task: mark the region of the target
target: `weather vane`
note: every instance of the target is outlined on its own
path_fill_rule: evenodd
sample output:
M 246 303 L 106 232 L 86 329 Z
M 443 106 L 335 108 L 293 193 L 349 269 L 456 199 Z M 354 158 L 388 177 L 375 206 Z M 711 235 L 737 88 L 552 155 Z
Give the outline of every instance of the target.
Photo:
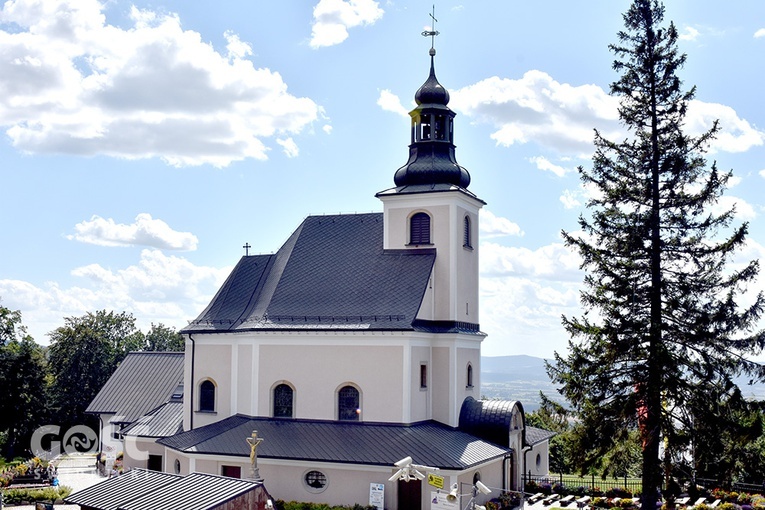
M 438 21 L 434 15 L 435 11 L 435 7 L 433 4 L 433 12 L 428 15 L 432 18 L 433 22 L 431 30 L 426 30 L 421 33 L 421 35 L 427 37 L 431 37 L 431 49 L 434 49 L 434 40 L 435 36 L 439 35 L 439 32 L 435 30 L 435 25 Z

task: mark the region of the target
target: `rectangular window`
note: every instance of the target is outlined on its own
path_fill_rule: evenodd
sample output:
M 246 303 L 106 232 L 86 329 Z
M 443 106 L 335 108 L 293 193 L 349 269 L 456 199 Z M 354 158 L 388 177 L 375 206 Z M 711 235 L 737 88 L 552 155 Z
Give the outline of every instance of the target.
M 423 389 L 427 388 L 427 364 L 423 363 L 420 366 L 420 388 Z
M 241 478 L 241 466 L 235 466 L 221 465 L 221 474 L 228 477 L 235 478 Z
M 155 471 L 162 472 L 162 455 L 155 455 L 149 454 L 147 464 L 147 469 L 151 471 Z

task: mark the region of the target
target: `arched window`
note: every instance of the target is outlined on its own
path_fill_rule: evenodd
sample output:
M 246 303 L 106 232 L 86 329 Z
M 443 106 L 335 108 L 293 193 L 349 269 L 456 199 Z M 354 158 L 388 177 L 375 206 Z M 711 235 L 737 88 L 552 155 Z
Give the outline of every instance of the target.
M 199 411 L 208 412 L 215 412 L 215 386 L 213 382 L 209 380 L 205 380 L 200 385 L 199 390 Z
M 343 386 L 338 393 L 338 420 L 345 421 L 359 421 L 360 415 L 360 401 L 358 389 L 352 386 Z
M 467 367 L 467 371 L 466 384 L 467 388 L 472 388 L 473 386 L 473 369 L 472 364 L 468 363 Z
M 471 239 L 471 224 L 469 216 L 466 215 L 464 218 L 464 233 L 463 246 L 467 248 L 472 248 Z
M 293 389 L 288 385 L 283 383 L 276 386 L 273 391 L 273 417 L 282 417 L 289 418 L 293 417 Z
M 414 245 L 431 244 L 430 235 L 430 216 L 422 211 L 412 216 L 410 222 L 410 244 Z

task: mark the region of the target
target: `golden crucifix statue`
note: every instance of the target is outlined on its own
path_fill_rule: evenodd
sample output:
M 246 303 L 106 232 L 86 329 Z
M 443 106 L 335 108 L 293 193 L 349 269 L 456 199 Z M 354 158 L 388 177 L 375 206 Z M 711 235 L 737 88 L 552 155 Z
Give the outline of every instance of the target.
M 251 436 L 246 439 L 247 442 L 250 446 L 251 451 L 250 452 L 250 459 L 252 464 L 255 465 L 257 464 L 257 448 L 259 444 L 263 441 L 263 438 L 259 438 L 255 429 Z

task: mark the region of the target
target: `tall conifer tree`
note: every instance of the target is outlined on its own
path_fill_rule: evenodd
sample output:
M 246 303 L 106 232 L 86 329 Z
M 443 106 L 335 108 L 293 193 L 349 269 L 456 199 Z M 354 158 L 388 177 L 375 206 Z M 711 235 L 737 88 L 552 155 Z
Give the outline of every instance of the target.
M 616 58 L 613 66 L 620 76 L 611 86 L 611 93 L 620 99 L 619 116 L 630 135 L 620 143 L 607 140 L 596 130 L 592 169 L 579 168 L 583 183 L 595 192 L 588 204 L 591 216 L 579 218 L 583 234 L 563 233 L 565 242 L 580 253 L 586 273 L 581 299 L 585 315 L 562 320 L 572 338 L 566 358 L 557 354 L 548 369 L 553 380 L 562 385 L 562 393 L 577 410 L 587 431 L 584 437 L 600 455 L 638 429 L 642 448 L 643 508 L 655 508 L 662 479 L 662 466 L 668 474 L 674 455 L 685 448 L 694 419 L 683 404 L 706 392 L 717 395 L 734 389 L 732 378 L 742 370 L 762 379 L 762 368 L 747 358 L 763 349 L 765 336 L 755 328 L 764 304 L 761 293 L 750 306 L 741 306 L 740 297 L 759 272 L 756 260 L 737 270 L 728 266 L 733 253 L 744 244 L 748 225 L 731 227 L 734 210 L 717 214 L 711 210 L 722 195 L 732 174 L 708 165 L 703 155 L 718 131 L 717 124 L 699 137 L 684 133 L 684 120 L 695 89 L 684 91 L 678 73 L 686 58 L 677 48 L 678 35 L 673 23 L 663 27 L 664 6 L 656 0 L 635 0 L 623 16 L 626 28 L 618 33 L 618 43 L 609 46 Z

